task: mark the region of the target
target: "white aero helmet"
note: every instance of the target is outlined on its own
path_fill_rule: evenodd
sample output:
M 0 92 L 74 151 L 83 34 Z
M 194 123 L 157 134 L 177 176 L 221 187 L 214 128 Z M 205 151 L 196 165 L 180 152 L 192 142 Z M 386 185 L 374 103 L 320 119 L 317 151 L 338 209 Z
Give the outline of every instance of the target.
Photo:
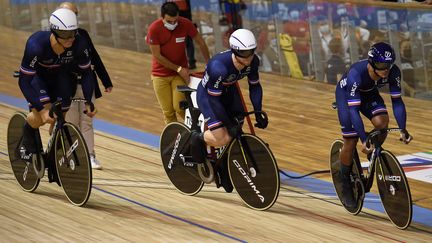
M 72 11 L 68 9 L 64 8 L 62 8 L 55 10 L 51 15 L 49 21 L 51 30 L 57 38 L 66 39 L 74 37 L 76 35 L 78 27 L 78 23 L 76 14 Z
M 230 47 L 233 53 L 237 56 L 244 57 L 244 58 L 249 57 L 253 54 L 257 46 L 257 43 L 254 35 L 250 30 L 244 29 L 238 29 L 232 33 L 229 39 L 229 41 Z

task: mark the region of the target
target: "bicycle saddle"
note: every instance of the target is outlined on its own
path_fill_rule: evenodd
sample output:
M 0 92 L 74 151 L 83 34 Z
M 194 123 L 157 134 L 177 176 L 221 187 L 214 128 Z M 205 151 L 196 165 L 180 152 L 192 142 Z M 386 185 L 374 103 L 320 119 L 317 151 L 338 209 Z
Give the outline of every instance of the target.
M 194 92 L 197 90 L 195 89 L 194 89 L 184 85 L 185 86 L 177 86 L 177 91 L 182 92 Z

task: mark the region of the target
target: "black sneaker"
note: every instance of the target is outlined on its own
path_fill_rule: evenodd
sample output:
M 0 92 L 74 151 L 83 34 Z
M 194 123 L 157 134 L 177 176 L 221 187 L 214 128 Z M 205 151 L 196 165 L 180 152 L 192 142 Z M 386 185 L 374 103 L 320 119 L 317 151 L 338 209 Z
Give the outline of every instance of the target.
M 357 207 L 357 203 L 355 199 L 354 198 L 353 190 L 351 186 L 351 183 L 347 184 L 343 183 L 342 190 L 342 203 L 348 208 L 355 208 Z
M 345 175 L 343 174 L 341 169 L 341 173 L 342 191 L 342 203 L 348 208 L 355 208 L 357 205 L 357 203 L 354 197 L 353 191 L 351 183 L 350 175 Z
M 220 182 L 220 183 L 224 189 L 227 193 L 231 193 L 233 190 L 233 186 L 229 176 L 227 161 L 223 161 L 222 165 L 219 167 L 217 173 L 219 174 Z
M 348 208 L 354 208 L 358 205 L 354 197 L 351 180 L 351 177 L 350 177 L 352 166 L 347 166 L 341 163 L 340 171 L 340 175 L 342 184 L 342 203 Z

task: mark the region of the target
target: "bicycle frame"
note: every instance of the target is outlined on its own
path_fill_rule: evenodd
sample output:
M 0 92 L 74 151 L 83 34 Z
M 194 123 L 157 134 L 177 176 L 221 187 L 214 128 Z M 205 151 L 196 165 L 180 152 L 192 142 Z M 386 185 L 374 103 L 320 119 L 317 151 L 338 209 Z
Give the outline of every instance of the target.
M 236 138 L 239 142 L 239 145 L 243 156 L 248 166 L 247 170 L 250 170 L 249 161 L 251 159 L 253 169 L 254 167 L 257 172 L 259 172 L 255 159 L 251 150 L 247 144 L 243 142 L 240 136 L 235 138 L 221 150 L 220 154 L 214 154 L 213 158 L 215 163 L 216 167 L 218 166 L 230 145 Z M 195 90 L 186 86 L 187 87 L 178 87 L 178 91 L 183 92 L 186 98 L 187 104 L 182 104 L 183 108 L 188 108 L 191 116 L 191 130 L 200 131 L 200 126 L 199 128 L 198 120 L 200 113 L 199 109 L 193 106 L 192 98 L 191 97 L 191 93 L 195 91 Z M 257 113 L 254 111 L 249 112 L 245 112 L 242 116 L 247 117 L 251 114 Z M 182 157 L 183 163 L 186 166 L 187 161 L 185 159 L 188 157 Z M 181 147 L 179 151 L 182 151 L 183 147 Z M 246 156 L 247 153 L 250 156 Z M 211 150 L 214 152 L 214 149 Z M 248 123 L 249 125 L 252 123 Z M 250 130 L 253 131 L 253 129 Z
M 377 142 L 373 143 L 375 147 L 371 154 L 371 156 L 369 160 L 369 165 L 367 168 L 367 174 L 364 173 L 359 158 L 358 154 L 356 149 L 355 148 L 354 158 L 356 164 L 359 172 L 360 172 L 361 178 L 364 184 L 366 193 L 369 192 L 373 184 L 375 171 L 377 164 L 382 166 L 381 165 L 380 163 L 378 164 L 382 150 L 383 150 L 382 145 L 384 142 Z M 400 131 L 402 129 L 396 128 L 390 128 L 386 129 L 378 130 L 377 131 L 370 133 L 366 141 L 370 141 L 373 137 L 377 136 L 385 131 L 386 132 L 396 131 Z
M 58 101 L 54 103 L 53 102 L 53 106 L 50 111 L 50 115 L 52 118 L 54 113 L 56 116 L 56 120 L 53 131 L 52 132 L 48 141 L 47 147 L 46 148 L 43 154 L 48 157 L 49 154 L 53 152 L 52 150 L 53 148 L 55 138 L 59 133 L 61 142 L 63 156 L 62 157 L 64 158 L 73 153 L 73 154 L 75 158 L 76 165 L 79 165 L 79 159 L 78 161 L 77 156 L 74 151 L 75 146 L 71 147 L 70 151 L 66 151 L 64 140 L 65 142 L 65 136 L 66 134 L 66 139 L 67 139 L 69 143 L 72 143 L 71 138 L 67 130 L 64 130 L 63 127 L 64 123 L 66 122 L 64 118 L 63 113 L 61 109 L 61 103 L 62 102 Z M 73 102 L 80 102 L 85 101 L 82 99 L 72 99 Z M 38 141 L 38 146 L 41 145 L 41 141 Z M 58 164 L 62 165 L 61 160 Z M 61 131 L 65 132 L 65 135 L 62 132 Z M 40 138 L 40 136 L 37 137 Z
M 355 163 L 360 173 L 361 179 L 362 180 L 365 187 L 365 193 L 369 192 L 373 184 L 374 179 L 373 178 L 375 171 L 375 167 L 377 163 L 378 157 L 383 149 L 380 147 L 374 149 L 371 155 L 367 169 L 367 174 L 364 173 L 358 155 L 357 151 L 355 149 L 355 157 L 356 155 Z
M 204 184 L 215 182 L 218 188 L 222 186 L 228 194 L 236 189 L 240 197 L 246 205 L 257 210 L 265 210 L 271 207 L 275 202 L 279 193 L 280 181 L 277 163 L 267 144 L 261 139 L 253 134 L 248 134 L 240 131 L 244 118 L 253 113 L 257 113 L 261 111 L 244 112 L 245 108 L 240 110 L 231 123 L 236 124 L 235 128 L 238 132 L 228 144 L 219 148 L 215 148 L 207 145 L 207 152 L 205 161 L 194 161 L 189 150 L 191 133 L 206 131 L 207 127 L 199 109 L 195 104 L 193 95 L 196 90 L 187 86 L 178 86 L 177 91 L 184 93 L 186 100 L 180 103 L 181 109 L 187 109 L 185 118 L 186 124 L 179 122 L 174 122 L 166 126 L 162 132 L 160 145 L 161 157 L 165 171 L 173 184 L 182 194 L 195 195 L 201 190 Z M 266 119 L 266 114 L 262 111 L 262 116 Z M 178 170 L 172 167 L 178 166 Z

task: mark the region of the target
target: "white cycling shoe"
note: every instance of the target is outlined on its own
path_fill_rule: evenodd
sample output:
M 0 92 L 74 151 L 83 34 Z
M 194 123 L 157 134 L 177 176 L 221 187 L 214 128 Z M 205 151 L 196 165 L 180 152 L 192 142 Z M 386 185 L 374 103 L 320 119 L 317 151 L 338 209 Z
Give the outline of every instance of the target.
M 102 170 L 102 166 L 100 162 L 101 161 L 98 161 L 94 155 L 91 155 L 90 158 L 92 169 L 101 170 Z

